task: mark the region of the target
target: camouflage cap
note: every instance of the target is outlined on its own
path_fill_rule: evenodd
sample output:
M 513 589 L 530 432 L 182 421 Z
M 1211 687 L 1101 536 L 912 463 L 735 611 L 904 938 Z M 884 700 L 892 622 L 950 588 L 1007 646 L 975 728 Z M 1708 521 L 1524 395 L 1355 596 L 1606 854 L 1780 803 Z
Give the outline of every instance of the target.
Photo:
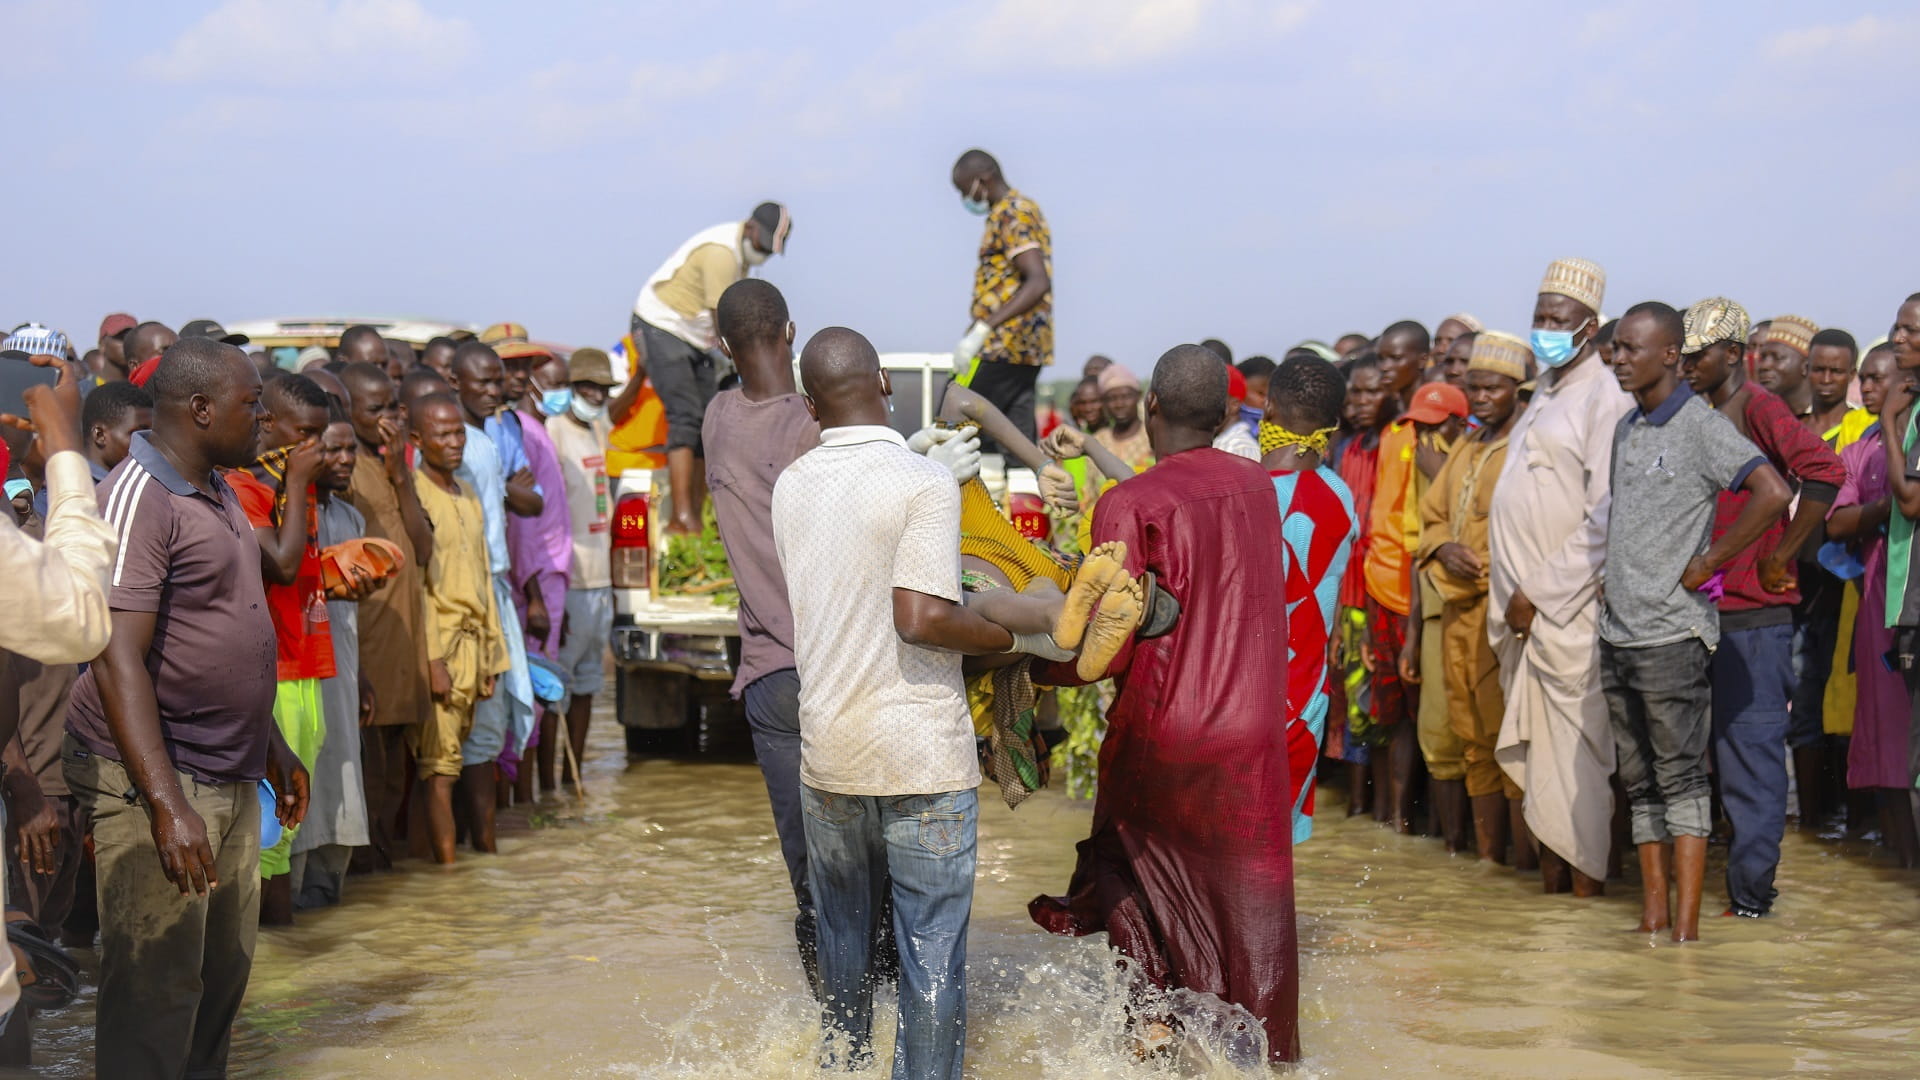
M 1734 342 L 1744 347 L 1750 324 L 1749 315 L 1741 305 L 1725 297 L 1713 297 L 1697 302 L 1688 308 L 1683 317 L 1684 339 L 1681 351 L 1685 354 L 1697 353 L 1720 341 Z

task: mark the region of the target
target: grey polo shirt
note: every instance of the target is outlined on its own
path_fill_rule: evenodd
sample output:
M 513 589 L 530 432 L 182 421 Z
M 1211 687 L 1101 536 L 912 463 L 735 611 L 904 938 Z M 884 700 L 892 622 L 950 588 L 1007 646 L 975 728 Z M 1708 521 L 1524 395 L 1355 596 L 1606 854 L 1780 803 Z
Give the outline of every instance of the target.
M 163 739 L 176 768 L 204 781 L 254 781 L 264 777 L 276 687 L 277 642 L 263 587 L 260 552 L 254 531 L 232 490 L 216 476 L 213 498 L 191 485 L 152 444 L 149 431 L 134 434 L 129 455 L 98 488 L 100 510 L 119 539 L 119 551 L 111 570 L 109 605 L 114 610 L 155 613 L 157 622 L 145 664 L 154 684 Z M 67 715 L 67 729 L 93 752 L 119 761 L 103 712 L 95 669 L 89 668 L 75 685 Z
M 1719 641 L 1719 621 L 1715 603 L 1705 594 L 1682 587 L 1681 578 L 1689 561 L 1709 547 L 1719 493 L 1741 487 L 1752 470 L 1766 464 L 1765 456 L 1727 418 L 1683 383 L 1651 414 L 1634 408 L 1616 426 L 1611 472 L 1604 598 L 1598 632 L 1604 641 L 1619 647 L 1654 647 L 1697 637 L 1711 650 Z

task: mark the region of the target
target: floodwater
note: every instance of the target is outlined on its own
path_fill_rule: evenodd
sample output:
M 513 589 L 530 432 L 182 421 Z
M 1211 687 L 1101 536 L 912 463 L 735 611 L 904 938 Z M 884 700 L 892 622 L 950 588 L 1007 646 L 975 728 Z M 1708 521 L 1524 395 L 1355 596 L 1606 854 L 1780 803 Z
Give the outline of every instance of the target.
M 747 764 L 652 759 L 628 765 L 605 707 L 597 719 L 585 804 L 548 806 L 502 838 L 500 856 L 351 880 L 347 904 L 261 935 L 248 1005 L 235 1033 L 236 1077 L 604 1077 L 769 1078 L 810 1076 L 818 1022 L 791 945 L 791 900 L 757 769 Z M 1794 833 L 1788 837 L 1774 919 L 1705 919 L 1705 942 L 1681 947 L 1629 931 L 1638 915 L 1632 884 L 1615 882 L 1604 900 L 1545 897 L 1517 874 L 1442 855 L 1437 840 L 1392 835 L 1365 818 L 1329 819 L 1297 855 L 1304 1077 L 1920 1076 L 1920 878 Z M 1121 1038 L 1123 995 L 1101 939 L 1053 939 L 1028 923 L 1024 905 L 1038 892 L 1063 890 L 1090 807 L 1046 790 L 1012 813 L 984 788 L 972 937 L 968 1076 L 1002 1078 L 1236 1074 L 1204 1053 L 1170 1065 L 1135 1064 Z M 91 1076 L 91 998 L 38 1024 L 41 1075 Z M 892 1031 L 890 1002 L 875 1017 L 883 1062 Z

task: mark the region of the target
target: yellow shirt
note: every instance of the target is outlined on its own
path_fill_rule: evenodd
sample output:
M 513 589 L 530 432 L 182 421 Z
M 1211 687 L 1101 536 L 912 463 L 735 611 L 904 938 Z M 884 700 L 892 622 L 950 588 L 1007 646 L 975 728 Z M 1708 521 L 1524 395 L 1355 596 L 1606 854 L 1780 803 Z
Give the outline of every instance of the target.
M 484 515 L 478 496 L 463 483 L 458 494 L 447 491 L 426 475 L 417 475 L 415 489 L 435 535 L 426 578 L 426 617 L 429 659 L 447 659 L 461 637 L 470 633 L 479 639 L 480 674 L 497 674 L 510 668 L 508 649 L 498 615 L 485 540 Z

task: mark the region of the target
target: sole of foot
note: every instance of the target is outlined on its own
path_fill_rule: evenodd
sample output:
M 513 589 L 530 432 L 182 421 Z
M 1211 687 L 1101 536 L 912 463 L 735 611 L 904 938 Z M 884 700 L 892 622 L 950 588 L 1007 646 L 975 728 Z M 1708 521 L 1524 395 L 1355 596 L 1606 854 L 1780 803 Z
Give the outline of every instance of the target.
M 1137 580 L 1128 580 L 1125 584 L 1108 590 L 1088 624 L 1076 668 L 1081 679 L 1092 682 L 1102 678 L 1115 657 L 1139 625 L 1144 614 L 1145 597 L 1143 585 Z
M 1060 647 L 1071 650 L 1079 647 L 1098 604 L 1114 584 L 1126 577 L 1124 563 L 1128 547 L 1122 541 L 1115 541 L 1097 546 L 1083 561 L 1069 587 L 1053 632 L 1053 638 Z

